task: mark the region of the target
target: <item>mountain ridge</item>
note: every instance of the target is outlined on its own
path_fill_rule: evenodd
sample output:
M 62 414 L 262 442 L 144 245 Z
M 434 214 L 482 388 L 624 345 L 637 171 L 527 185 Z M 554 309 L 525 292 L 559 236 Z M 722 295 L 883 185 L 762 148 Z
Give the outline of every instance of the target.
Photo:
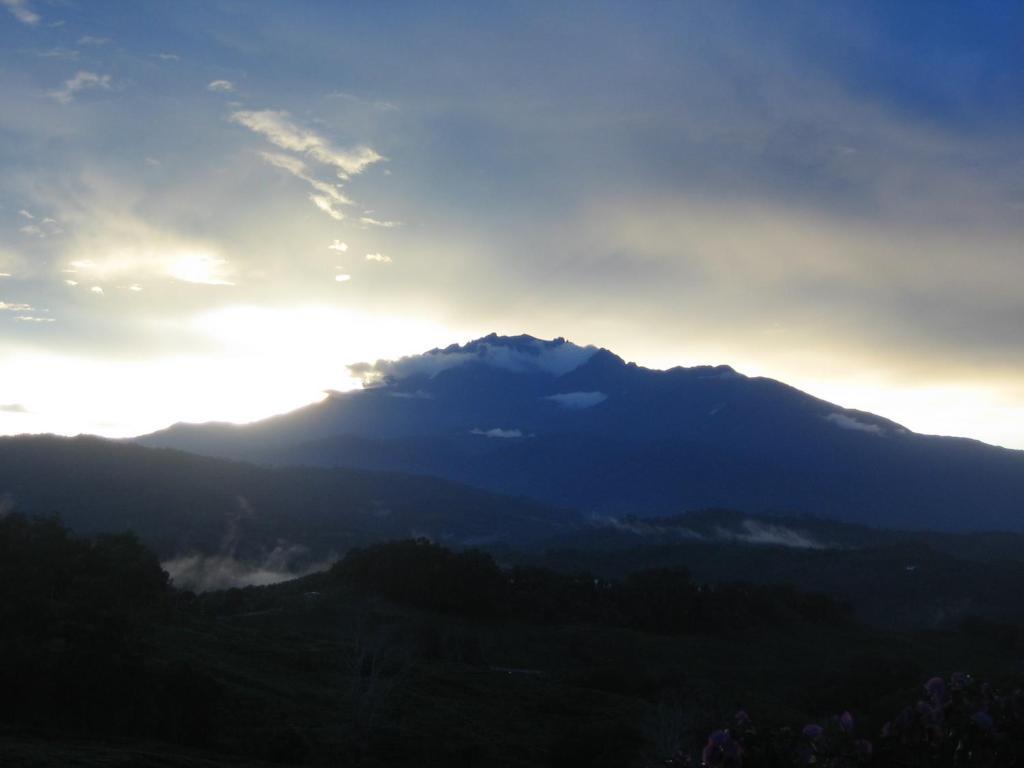
M 355 365 L 352 370 L 365 378 L 363 389 L 329 395 L 324 401 L 249 425 L 179 425 L 138 438 L 139 443 L 279 465 L 349 466 L 426 474 L 592 514 L 655 516 L 708 507 L 803 513 L 873 525 L 944 530 L 1024 530 L 1024 453 L 967 439 L 920 435 L 887 418 L 836 405 L 770 378 L 745 376 L 728 366 L 676 367 L 661 371 L 629 363 L 607 349 L 521 335 L 508 338 L 492 334 L 461 345 L 452 345 L 396 360 Z

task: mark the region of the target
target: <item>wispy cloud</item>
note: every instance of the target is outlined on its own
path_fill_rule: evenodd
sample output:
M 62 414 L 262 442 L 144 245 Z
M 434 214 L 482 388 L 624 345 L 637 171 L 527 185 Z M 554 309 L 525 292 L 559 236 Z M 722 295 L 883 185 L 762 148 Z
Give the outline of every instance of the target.
M 27 410 L 24 405 L 16 403 L 9 404 L 0 404 L 0 412 L 7 413 L 27 413 Z
M 519 429 L 513 429 L 493 428 L 485 430 L 478 428 L 471 430 L 471 434 L 492 438 L 503 439 L 516 439 L 524 437 L 523 432 Z
M 335 239 L 329 246 L 327 246 L 329 250 L 340 252 L 346 252 L 349 248 L 348 244 L 339 240 Z
M 78 39 L 78 45 L 84 45 L 99 46 L 104 45 L 110 42 L 110 38 L 93 36 L 89 35 L 84 35 Z
M 55 322 L 54 318 L 28 315 L 20 315 L 13 318 L 17 322 L 40 323 L 53 323 Z
M 362 172 L 368 167 L 385 159 L 369 146 L 359 146 L 349 149 L 338 148 L 321 135 L 310 129 L 299 126 L 292 121 L 287 111 L 264 110 L 252 111 L 235 111 L 229 119 L 261 135 L 269 141 L 282 149 L 304 154 L 311 159 L 334 168 L 340 178 L 345 179 Z
M 393 261 L 391 257 L 380 253 L 367 253 L 364 258 L 368 261 L 380 263 L 390 263 Z
M 607 399 L 607 395 L 599 391 L 577 391 L 575 392 L 561 393 L 545 397 L 544 399 L 552 401 L 565 408 L 575 410 L 580 410 L 592 407 L 599 404 Z
M 159 53 L 153 54 L 154 57 L 164 61 L 180 61 L 180 56 L 176 54 L 163 52 L 165 53 Z
M 235 86 L 231 81 L 220 79 L 210 82 L 207 86 L 207 90 L 215 92 L 221 92 L 230 93 L 235 91 Z
M 307 183 L 313 188 L 314 192 L 309 195 L 309 199 L 320 209 L 326 213 L 332 218 L 339 221 L 346 217 L 339 206 L 351 205 L 352 201 L 347 198 L 336 185 L 325 182 L 315 178 L 302 160 L 293 156 L 279 153 L 261 152 L 261 157 L 267 162 L 274 166 L 287 171 Z
M 368 216 L 364 216 L 359 219 L 360 223 L 366 226 L 384 228 L 393 228 L 401 226 L 401 222 L 386 220 L 379 220 Z
M 58 46 L 44 51 L 40 51 L 37 55 L 42 58 L 52 58 L 68 60 L 77 60 L 79 57 L 79 51 Z
M 66 81 L 63 88 L 50 92 L 51 96 L 61 103 L 65 104 L 72 101 L 75 94 L 85 90 L 99 89 L 106 90 L 111 90 L 111 77 L 83 70 L 78 72 L 70 79 Z
M 0 301 L 0 311 L 19 312 L 30 312 L 34 309 L 31 305 L 24 303 L 11 303 Z
M 881 435 L 884 434 L 884 430 L 880 425 L 860 420 L 854 417 L 845 414 L 837 413 L 827 415 L 826 419 L 841 428 Z
M 25 0 L 0 0 L 0 4 L 7 8 L 10 13 L 21 23 L 31 26 L 35 26 L 39 24 L 41 20 L 40 15 L 31 9 L 31 8 Z

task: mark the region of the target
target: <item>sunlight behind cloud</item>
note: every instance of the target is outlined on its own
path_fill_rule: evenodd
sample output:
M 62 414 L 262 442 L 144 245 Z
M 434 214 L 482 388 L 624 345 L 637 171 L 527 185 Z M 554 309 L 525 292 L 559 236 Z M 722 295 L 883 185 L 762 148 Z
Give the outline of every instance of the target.
M 168 269 L 168 273 L 176 279 L 187 282 L 211 285 L 233 285 L 220 276 L 224 268 L 225 260 L 201 253 L 187 253 L 176 258 Z
M 348 373 L 347 364 L 380 357 L 398 357 L 420 352 L 443 340 L 462 338 L 454 329 L 419 317 L 376 315 L 328 307 L 270 308 L 239 306 L 203 313 L 186 321 L 186 330 L 214 345 L 214 352 L 206 355 L 179 355 L 129 361 L 43 354 L 24 349 L 0 354 L 0 368 L 19 373 L 0 382 L 0 402 L 22 404 L 25 411 L 0 412 L 0 435 L 27 432 L 92 433 L 122 438 L 154 430 L 179 420 L 246 422 L 293 409 L 322 398 L 325 390 L 348 390 L 361 384 Z

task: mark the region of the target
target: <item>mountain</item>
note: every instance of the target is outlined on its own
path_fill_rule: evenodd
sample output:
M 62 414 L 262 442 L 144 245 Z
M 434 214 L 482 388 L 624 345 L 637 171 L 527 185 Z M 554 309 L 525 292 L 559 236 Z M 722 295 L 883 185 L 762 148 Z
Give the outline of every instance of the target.
M 284 573 L 339 554 L 352 546 L 385 539 L 426 536 L 455 546 L 499 541 L 519 545 L 560 532 L 569 515 L 534 502 L 501 496 L 438 479 L 390 473 L 307 467 L 270 468 L 87 437 L 26 436 L 0 439 L 0 515 L 10 511 L 41 515 L 57 512 L 67 526 L 79 533 L 133 531 L 163 559 L 203 554 L 276 569 Z
M 250 425 L 182 424 L 137 439 L 140 444 L 279 465 L 342 466 L 432 475 L 494 491 L 524 496 L 591 515 L 666 515 L 697 508 L 726 507 L 752 512 L 785 511 L 883 527 L 955 531 L 1024 529 L 1024 454 L 971 440 L 920 435 L 884 418 L 838 406 L 771 379 L 745 376 L 725 365 L 653 370 L 627 362 L 606 349 L 578 346 L 560 338 L 548 341 L 526 336 L 492 336 L 398 360 L 352 366 L 365 380 L 361 390 L 331 394 L 322 402 Z

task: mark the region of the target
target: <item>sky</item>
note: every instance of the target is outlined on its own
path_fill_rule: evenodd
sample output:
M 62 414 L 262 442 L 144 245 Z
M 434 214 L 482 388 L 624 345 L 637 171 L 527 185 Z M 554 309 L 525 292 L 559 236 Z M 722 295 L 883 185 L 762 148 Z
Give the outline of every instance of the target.
M 828 2 L 349 3 L 196 1 L 0 0 L 0 431 L 137 435 L 183 420 L 255 420 L 357 385 L 348 364 L 397 357 L 497 332 L 596 344 L 649 367 L 727 363 L 747 374 L 774 377 L 843 406 L 872 411 L 920 432 L 965 436 L 1024 449 L 1024 5 L 1004 2 Z

